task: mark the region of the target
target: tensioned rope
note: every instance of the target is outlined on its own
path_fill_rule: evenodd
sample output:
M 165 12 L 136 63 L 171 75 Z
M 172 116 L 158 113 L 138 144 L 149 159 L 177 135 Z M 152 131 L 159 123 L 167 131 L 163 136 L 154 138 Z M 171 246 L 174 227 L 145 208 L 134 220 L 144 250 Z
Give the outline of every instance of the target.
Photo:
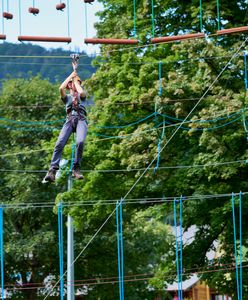
M 198 105 L 199 105 L 202 100 L 208 93 L 221 76 L 227 68 L 232 61 L 247 42 L 248 38 L 246 38 L 243 42 L 238 48 L 229 61 L 224 67 L 207 89 L 196 104 L 193 107 L 189 113 L 185 118 L 181 125 L 182 126 L 184 123 L 194 111 Z M 76 257 L 73 262 L 73 265 L 89 246 L 102 229 L 108 222 L 112 217 L 116 210 L 117 209 L 114 209 L 98 229 L 85 246 Z M 152 160 L 146 169 L 141 174 L 133 185 L 120 201 L 119 205 L 121 204 L 136 186 L 140 181 L 147 171 L 150 168 L 157 158 L 158 155 L 155 155 L 154 159 L 152 159 Z M 180 127 L 177 127 L 170 137 L 165 143 L 161 149 L 161 153 L 164 149 L 170 142 L 174 137 L 180 128 Z M 51 291 L 45 296 L 44 300 L 48 297 L 56 286 L 57 286 L 58 282 L 51 288 Z M 66 273 L 65 271 L 64 276 Z
M 2 16 L 2 34 L 4 34 L 4 19 Z M 4 11 L 4 1 L 2 0 L 2 15 Z
M 74 282 L 74 286 L 90 285 L 107 284 L 113 284 L 118 282 L 116 277 L 109 277 L 101 278 L 101 281 L 99 277 L 95 278 L 85 279 L 79 280 L 75 280 Z M 188 276 L 193 274 L 196 275 L 200 275 L 210 273 L 225 272 L 229 272 L 235 269 L 232 264 L 225 264 L 223 265 L 222 266 L 218 268 L 214 267 L 213 269 L 209 269 L 200 271 L 190 272 L 184 272 L 183 276 L 184 275 Z M 154 274 L 138 274 L 134 275 L 130 275 L 126 276 L 124 282 L 126 283 L 139 281 L 143 280 L 146 281 L 151 279 L 154 278 Z M 38 283 L 30 284 L 29 282 L 28 287 L 24 284 L 22 286 L 18 285 L 18 289 L 22 290 L 37 289 L 43 287 L 45 287 L 43 283 Z M 164 277 L 165 280 L 173 280 L 174 278 L 174 274 L 169 274 Z M 16 287 L 16 285 L 10 284 L 5 284 L 9 287 L 8 290 L 14 290 Z M 242 269 L 248 267 L 248 265 L 243 265 Z M 193 268 L 191 269 L 187 269 L 184 271 L 193 270 Z
M 1 293 L 2 297 L 0 298 L 4 299 L 4 280 L 4 246 L 4 227 L 3 225 L 4 221 L 4 217 L 3 213 L 4 209 L 2 205 L 0 208 L 0 250 L 1 268 Z
M 197 58 L 189 58 L 187 59 L 183 58 L 175 60 L 166 61 L 163 61 L 163 64 L 182 63 L 190 61 L 209 60 L 218 59 L 229 58 L 232 56 L 230 55 L 227 55 L 223 56 L 214 56 L 210 57 L 206 56 L 202 56 Z M 33 56 L 25 55 L 27 56 L 15 55 L 0 55 L 0 59 L 16 58 L 40 59 L 44 58 L 44 59 L 48 58 L 49 59 L 68 59 L 68 57 L 66 56 Z M 0 60 L 0 64 L 5 64 L 26 65 L 37 65 L 68 66 L 68 64 L 62 63 L 57 64 L 53 63 L 49 63 L 45 61 L 41 63 L 39 62 L 22 62 L 6 61 L 2 61 Z M 116 65 L 150 65 L 157 64 L 157 61 L 153 61 L 145 62 L 139 61 L 141 62 L 111 62 L 111 64 Z M 80 63 L 81 66 L 92 66 L 92 64 L 88 63 Z M 106 61 L 99 61 L 100 64 L 103 65 L 107 63 Z M 1 79 L 2 81 L 6 79 Z
M 178 290 L 178 299 L 181 300 L 182 300 L 181 295 L 182 286 L 181 285 L 181 280 L 180 267 L 179 263 L 181 260 L 181 255 L 179 260 L 179 252 L 178 247 L 179 249 L 178 242 L 178 238 L 177 221 L 177 201 L 175 197 L 174 202 L 174 224 L 175 238 L 175 242 L 176 248 L 175 246 L 176 252 L 176 268 L 177 272 Z M 181 214 L 180 215 L 181 217 Z M 180 223 L 181 225 L 181 222 Z
M 59 261 L 60 279 L 60 299 L 63 300 L 64 298 L 64 275 L 63 277 L 64 270 L 64 266 L 63 261 L 64 263 L 63 246 L 63 204 L 61 203 L 59 203 L 57 213 L 58 211 L 58 235 L 59 239 L 58 243 L 59 249 Z
M 200 32 L 204 31 L 203 30 L 203 21 L 202 6 L 202 0 L 200 0 L 199 11 L 200 9 L 200 17 L 199 15 L 200 23 Z
M 116 277 L 111 277 L 109 278 L 105 278 L 106 280 L 108 279 L 108 281 L 102 281 L 98 279 L 100 278 L 90 279 L 87 282 L 87 279 L 79 280 L 74 281 L 74 286 L 82 287 L 82 285 L 88 285 L 86 286 L 94 285 L 98 285 L 111 284 L 118 283 Z M 231 265 L 233 264 L 225 264 L 224 267 L 216 268 L 213 270 L 209 269 L 204 271 L 197 271 L 189 273 L 185 273 L 182 275 L 186 275 L 189 276 L 193 274 L 196 275 L 200 275 L 210 273 L 225 272 L 229 272 L 235 269 L 236 268 Z M 124 279 L 125 284 L 130 283 L 142 281 L 146 281 L 151 279 L 154 278 L 153 274 L 143 274 L 143 275 L 143 277 L 139 278 L 142 274 L 138 274 L 136 275 L 135 274 L 133 279 L 132 276 L 125 276 L 125 281 Z M 21 288 L 19 284 L 18 286 L 18 290 L 24 290 L 39 289 L 43 287 L 44 287 L 44 283 L 36 283 L 36 285 L 29 284 L 29 288 L 24 285 Z M 164 279 L 169 281 L 174 279 L 174 275 L 169 275 L 164 277 Z M 10 284 L 8 289 L 9 291 L 14 290 L 16 289 L 16 285 Z M 248 267 L 248 265 L 245 265 L 241 268 L 243 269 Z M 139 277 L 137 278 L 135 276 Z
M 123 138 L 127 138 L 131 136 L 139 136 L 146 133 L 150 131 L 153 131 L 159 129 L 163 129 L 171 127 L 178 127 L 182 123 L 174 124 L 169 123 L 169 125 L 165 126 L 164 121 L 156 127 L 144 130 L 140 133 L 136 133 L 138 134 L 133 133 L 115 136 L 99 135 L 96 134 L 95 136 L 99 136 L 103 137 L 103 138 L 95 140 L 94 138 L 94 142 L 100 142 L 106 140 L 117 138 L 119 139 Z M 37 152 L 48 151 L 52 150 L 52 148 L 42 149 L 38 148 L 40 149 L 26 150 L 28 151 L 22 151 L 14 153 L 10 153 L 0 154 L 0 157 L 5 157 L 9 156 L 18 155 L 29 153 L 33 153 Z M 237 121 L 240 118 L 238 118 L 233 121 L 228 122 L 225 124 L 219 126 L 215 126 L 208 129 L 210 130 L 217 129 L 230 124 Z M 37 130 L 28 129 L 22 128 L 23 131 L 35 131 Z M 191 129 L 184 127 L 180 126 L 180 128 L 187 130 L 191 130 Z M 198 130 L 202 130 L 207 130 L 207 128 L 198 128 Z M 184 122 L 184 124 L 191 123 L 193 122 L 191 121 L 186 121 L 188 122 Z M 59 129 L 51 128 L 51 130 L 57 130 Z M 197 129 L 192 128 L 192 130 L 197 130 Z M 163 125 L 164 126 L 160 127 L 159 126 L 163 124 Z M 6 128 L 9 126 L 5 127 Z
M 178 169 L 197 168 L 201 168 L 214 167 L 227 165 L 234 164 L 248 164 L 248 160 L 246 159 L 242 159 L 244 160 L 229 161 L 214 163 L 200 164 L 190 165 L 186 165 L 166 166 L 161 166 L 156 168 L 156 170 L 163 170 Z M 125 168 L 127 169 L 83 169 L 82 171 L 85 173 L 94 173 L 92 172 L 99 173 L 107 173 L 128 172 L 132 172 L 143 171 L 147 168 L 137 168 L 131 169 Z M 46 170 L 32 170 L 26 169 L 28 170 L 22 169 L 24 170 L 12 169 L 0 169 L 0 172 L 9 172 L 14 173 L 12 172 L 21 173 L 30 173 L 34 174 L 45 173 L 48 171 Z M 152 171 L 153 168 L 148 169 Z
M 136 0 L 133 0 L 133 14 L 134 22 L 133 20 L 134 25 L 132 26 L 134 26 L 133 31 L 133 35 L 135 39 L 137 36 L 137 20 L 136 5 Z
M 119 298 L 120 300 L 124 300 L 124 260 L 123 231 L 122 204 L 122 202 L 119 206 L 119 201 L 117 201 L 116 204 L 116 230 L 117 242 L 118 262 L 118 273 L 119 293 Z
M 12 204 L 14 203 L 5 204 L 3 205 L 4 209 L 25 209 L 48 208 L 54 208 L 54 201 L 52 202 L 39 202 L 35 203 L 31 202 Z M 134 199 L 128 198 L 125 201 L 126 204 L 138 204 L 142 205 L 158 203 L 162 204 L 167 203 L 173 202 L 176 197 L 167 197 L 163 196 L 158 198 L 138 198 Z M 120 200 L 116 199 L 109 200 L 103 199 L 99 199 L 97 200 L 87 200 L 80 202 L 76 201 L 78 202 L 63 203 L 63 207 L 78 207 L 100 205 L 115 205 L 116 207 L 116 202 Z M 189 201 L 208 200 L 215 200 L 221 198 L 231 197 L 233 194 L 216 194 L 214 195 L 196 195 L 185 197 L 184 196 L 183 201 Z M 247 195 L 248 192 L 242 192 L 242 195 Z M 234 195 L 239 195 L 239 193 L 234 193 Z
M 182 119 L 175 118 L 164 114 L 154 113 L 146 117 L 135 122 L 124 125 L 115 126 L 115 125 L 106 126 L 102 126 L 96 125 L 97 128 L 113 129 L 116 128 L 124 128 L 130 126 L 136 125 L 154 116 L 159 116 L 163 117 L 163 122 L 160 123 L 153 128 L 148 129 L 143 131 L 139 133 L 132 133 L 112 136 L 104 134 L 96 133 L 94 131 L 90 132 L 91 135 L 105 138 L 97 141 L 108 139 L 121 139 L 126 138 L 130 136 L 139 136 L 145 133 L 145 132 L 160 129 L 160 125 L 162 130 L 162 136 L 165 131 L 165 128 L 172 127 L 177 127 L 181 123 L 176 124 L 168 121 L 165 121 L 165 117 L 172 120 L 184 120 Z M 229 125 L 234 123 L 243 118 L 243 123 L 245 132 L 247 132 L 244 111 L 243 109 L 236 113 L 226 115 L 225 117 L 212 119 L 206 120 L 208 119 L 194 119 L 183 123 L 191 125 L 195 123 L 204 123 L 202 124 L 210 123 L 232 118 L 233 116 L 238 115 L 241 111 L 241 115 L 234 119 L 223 124 L 210 127 L 192 127 L 194 126 L 189 127 L 181 126 L 180 129 L 185 130 L 204 131 L 208 131 L 218 129 Z M 30 127 L 15 127 L 8 125 L 1 124 L 1 119 L 0 122 L 0 127 L 3 128 L 15 131 L 32 132 L 32 131 L 39 132 L 57 131 L 61 129 L 55 127 L 40 127 L 36 128 Z M 23 122 L 5 119 L 8 121 L 3 120 L 3 122 L 10 122 L 16 124 L 28 125 L 35 124 L 42 125 L 46 125 L 46 122 L 27 122 Z M 51 124 L 58 122 L 56 121 L 47 122 Z
M 237 240 L 236 227 L 235 208 L 235 197 L 233 193 L 232 195 L 232 200 L 231 198 L 232 206 L 233 227 L 234 243 L 234 247 L 235 263 L 236 275 L 237 295 L 238 300 L 242 300 L 242 270 L 241 272 L 242 266 L 242 194 L 240 191 L 238 201 L 239 199 L 239 229 L 240 237 L 239 235 L 240 242 L 239 249 L 240 249 L 238 254 L 237 245 Z
M 155 112 L 148 115 L 135 121 L 122 125 L 95 125 L 96 124 L 90 122 L 90 125 L 94 125 L 96 128 L 111 129 L 120 129 L 135 125 L 147 120 L 157 115 L 174 121 L 183 121 L 183 119 L 181 118 L 173 117 L 166 114 L 160 113 L 157 112 L 157 104 L 155 104 Z M 213 122 L 215 123 L 222 120 L 229 119 L 239 114 L 243 114 L 244 112 L 248 110 L 248 106 L 237 111 L 228 112 L 227 114 L 221 114 L 218 116 L 215 115 L 214 117 L 210 116 L 207 117 L 209 118 L 201 119 L 193 119 L 184 123 L 202 123 Z M 66 119 L 60 119 L 48 121 L 19 121 L 2 117 L 0 117 L 0 126 L 9 126 L 7 125 L 2 125 L 1 122 L 6 123 L 10 123 L 20 125 L 49 125 L 57 123 L 62 123 Z M 159 95 L 161 94 L 162 88 L 159 88 Z

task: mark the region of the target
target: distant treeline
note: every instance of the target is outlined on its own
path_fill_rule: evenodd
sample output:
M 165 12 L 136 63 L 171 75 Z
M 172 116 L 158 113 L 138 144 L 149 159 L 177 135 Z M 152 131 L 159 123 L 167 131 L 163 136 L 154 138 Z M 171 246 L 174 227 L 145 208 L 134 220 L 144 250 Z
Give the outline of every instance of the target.
M 48 79 L 49 81 L 54 83 L 63 81 L 67 75 L 69 75 L 72 70 L 70 55 L 72 52 L 61 49 L 63 48 L 51 49 L 46 49 L 40 46 L 29 44 L 14 44 L 5 42 L 0 45 L 0 80 L 11 78 L 28 78 L 40 74 L 41 78 Z M 78 71 L 79 75 L 82 79 L 88 78 L 95 72 L 95 68 L 91 66 L 91 62 L 94 57 L 91 57 L 82 51 L 80 59 L 80 66 Z M 56 58 L 58 56 L 63 56 L 66 58 Z M 40 58 L 36 56 L 45 56 Z M 28 56 L 26 58 L 22 56 Z M 29 56 L 35 56 L 33 58 Z M 55 58 L 51 58 L 53 55 Z

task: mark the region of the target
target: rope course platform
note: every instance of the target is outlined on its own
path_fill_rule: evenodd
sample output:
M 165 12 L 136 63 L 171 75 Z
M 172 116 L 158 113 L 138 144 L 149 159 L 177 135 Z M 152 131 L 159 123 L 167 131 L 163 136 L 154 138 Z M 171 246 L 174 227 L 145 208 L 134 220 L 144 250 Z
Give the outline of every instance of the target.
M 6 35 L 4 34 L 0 34 L 0 40 L 6 40 Z
M 110 39 L 104 38 L 85 38 L 84 41 L 87 44 L 129 44 L 138 44 L 138 40 L 134 39 L 122 39 L 108 38 Z
M 235 34 L 236 33 L 247 33 L 248 31 L 248 26 L 242 26 L 244 27 L 239 27 L 226 29 L 220 30 L 217 31 L 217 35 Z
M 177 41 L 188 39 L 199 38 L 204 38 L 205 36 L 205 34 L 203 33 L 195 33 L 191 34 L 179 35 L 163 37 L 151 38 L 151 41 L 153 44 L 156 43 L 166 42 Z
M 69 37 L 53 37 L 37 36 L 18 36 L 18 40 L 21 41 L 30 41 L 47 42 L 56 42 L 67 43 L 71 43 L 71 38 Z

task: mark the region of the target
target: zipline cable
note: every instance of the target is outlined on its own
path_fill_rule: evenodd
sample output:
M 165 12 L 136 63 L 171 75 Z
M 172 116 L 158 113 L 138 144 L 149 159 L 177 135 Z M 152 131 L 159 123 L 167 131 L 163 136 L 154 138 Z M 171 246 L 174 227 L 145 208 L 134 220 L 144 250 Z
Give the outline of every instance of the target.
M 230 161 L 215 163 L 200 164 L 192 165 L 184 165 L 168 166 L 162 167 L 162 166 L 155 168 L 158 170 L 182 169 L 193 168 L 199 168 L 214 167 L 227 165 L 234 164 L 240 164 L 245 163 L 243 164 L 248 164 L 248 160 L 238 160 L 234 161 Z M 108 173 L 127 172 L 132 172 L 143 171 L 146 169 L 144 168 L 136 168 L 132 169 L 83 169 L 82 171 L 85 173 Z M 0 172 L 7 172 L 14 173 L 12 172 L 21 173 L 37 173 L 37 174 L 41 173 L 45 173 L 48 171 L 46 170 L 27 170 L 7 169 L 0 169 Z M 153 168 L 149 169 L 150 170 Z

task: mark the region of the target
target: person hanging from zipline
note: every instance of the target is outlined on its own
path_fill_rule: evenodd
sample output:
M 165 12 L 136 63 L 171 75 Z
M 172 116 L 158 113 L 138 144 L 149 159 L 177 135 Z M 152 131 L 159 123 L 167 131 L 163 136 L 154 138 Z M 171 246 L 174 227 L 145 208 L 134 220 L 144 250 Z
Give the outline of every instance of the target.
M 48 182 L 54 182 L 56 173 L 59 169 L 59 165 L 62 153 L 63 150 L 69 138 L 73 132 L 76 132 L 76 149 L 75 158 L 72 169 L 72 176 L 76 179 L 82 179 L 84 178 L 80 171 L 80 166 L 82 158 L 83 150 L 88 128 L 86 118 L 87 114 L 86 109 L 86 94 L 85 90 L 81 87 L 81 80 L 76 71 L 77 65 L 74 61 L 73 66 L 74 70 L 65 80 L 61 85 L 59 89 L 60 91 L 61 98 L 65 105 L 67 117 L 65 122 L 62 128 L 55 146 L 49 170 L 46 175 L 43 181 Z M 69 94 L 66 94 L 66 90 L 70 90 Z

